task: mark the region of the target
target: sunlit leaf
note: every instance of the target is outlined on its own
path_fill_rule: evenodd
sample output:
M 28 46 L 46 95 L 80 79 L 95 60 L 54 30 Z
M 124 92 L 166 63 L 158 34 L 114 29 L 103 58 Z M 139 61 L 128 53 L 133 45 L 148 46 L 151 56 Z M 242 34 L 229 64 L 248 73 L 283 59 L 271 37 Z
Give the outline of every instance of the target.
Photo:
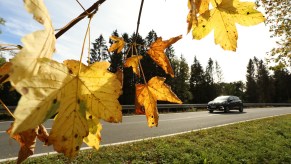
M 115 41 L 108 50 L 110 52 L 116 51 L 117 49 L 117 53 L 120 53 L 123 48 L 125 44 L 124 39 L 122 37 L 112 36 L 109 38 L 114 41 Z
M 134 73 L 139 77 L 140 77 L 139 62 L 142 58 L 142 56 L 138 55 L 137 56 L 133 56 L 129 58 L 128 57 L 124 65 L 126 67 L 132 67 Z
M 137 84 L 136 87 L 136 96 L 139 104 L 145 108 L 145 112 L 148 124 L 149 127 L 158 126 L 158 120 L 159 116 L 158 115 L 157 104 L 157 100 L 155 96 L 150 92 L 149 87 L 148 85 L 141 84 Z
M 88 69 L 80 74 L 81 79 L 84 84 L 83 88 L 85 87 L 89 89 L 82 89 L 82 94 L 85 100 L 86 100 L 86 104 L 89 109 L 89 113 L 98 118 L 100 118 L 108 122 L 122 122 L 122 114 L 121 110 L 122 110 L 121 106 L 119 103 L 118 99 L 121 94 L 121 83 L 117 78 L 116 74 L 112 73 L 107 70 L 110 65 L 108 62 L 96 62 L 91 65 Z
M 235 23 L 239 23 L 239 24 L 248 26 L 255 25 L 264 21 L 265 19 L 263 15 L 258 11 L 254 9 L 255 5 L 251 2 L 241 2 L 238 0 L 211 0 L 212 5 L 214 8 L 203 13 L 198 17 L 198 26 L 193 28 L 192 34 L 194 39 L 198 39 L 198 40 L 203 38 L 207 35 L 214 29 L 215 43 L 221 45 L 222 49 L 236 51 L 238 35 Z
M 87 114 L 87 121 L 89 128 L 89 135 L 82 140 L 87 144 L 87 145 L 96 149 L 97 150 L 98 150 L 100 145 L 101 139 L 101 135 L 100 131 L 102 130 L 102 126 L 98 118 L 97 118 L 93 116 L 88 113 Z
M 168 59 L 168 58 L 164 52 L 164 50 L 172 44 L 173 44 L 178 41 L 178 40 L 182 38 L 182 35 L 176 37 L 174 37 L 168 40 L 164 41 L 163 42 L 161 37 L 157 38 L 157 40 L 151 44 L 150 48 L 147 52 L 152 59 L 168 74 L 169 74 L 173 77 L 174 77 L 174 73 L 170 63 Z
M 11 84 L 14 85 L 22 79 L 28 77 L 36 75 L 40 66 L 38 62 L 37 63 L 37 58 L 43 58 L 41 57 L 51 58 L 53 53 L 55 50 L 55 43 L 56 41 L 53 28 L 51 22 L 48 12 L 42 0 L 24 0 L 25 6 L 28 12 L 32 13 L 34 18 L 40 23 L 44 25 L 45 29 L 31 33 L 22 38 L 23 47 L 19 53 L 11 60 L 12 66 L 10 77 Z
M 146 84 L 137 84 L 136 87 L 136 96 L 139 106 L 139 104 L 145 108 L 145 113 L 147 118 L 148 124 L 149 127 L 158 126 L 158 120 L 159 116 L 158 115 L 157 104 L 157 100 L 167 101 L 169 102 L 178 103 L 182 103 L 182 102 L 175 94 L 171 89 L 169 86 L 164 83 L 165 79 L 166 78 L 158 77 L 154 77 Z
M 109 122 L 121 122 L 122 119 L 121 106 L 117 100 L 121 92 L 121 85 L 115 74 L 111 73 L 107 70 L 110 64 L 107 62 L 96 62 L 88 67 L 75 61 L 66 61 L 67 68 L 65 65 L 46 59 L 38 61 L 42 63 L 38 74 L 39 75 L 24 79 L 17 84 L 16 88 L 22 95 L 15 112 L 15 126 L 12 133 L 17 133 L 35 127 L 47 119 L 58 113 L 49 136 L 48 144 L 53 144 L 55 150 L 64 153 L 66 156 L 73 157 L 77 154 L 83 140 L 89 133 L 89 129 L 85 114 L 87 111 L 95 117 L 103 119 Z M 83 68 L 79 75 L 78 71 L 79 65 L 86 68 Z

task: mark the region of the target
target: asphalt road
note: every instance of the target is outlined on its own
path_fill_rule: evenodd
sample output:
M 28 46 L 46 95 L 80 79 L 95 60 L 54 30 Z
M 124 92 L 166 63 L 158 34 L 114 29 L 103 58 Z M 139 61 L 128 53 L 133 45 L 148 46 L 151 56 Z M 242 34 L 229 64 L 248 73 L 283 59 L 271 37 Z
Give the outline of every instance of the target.
M 178 133 L 210 127 L 242 121 L 287 114 L 291 114 L 291 107 L 278 107 L 274 108 L 250 108 L 244 109 L 244 113 L 240 113 L 237 111 L 233 111 L 229 113 L 215 112 L 211 114 L 205 111 L 199 112 L 188 112 L 178 113 L 160 114 L 159 126 L 152 128 L 147 127 L 146 119 L 144 115 L 124 116 L 123 118 L 123 122 L 119 124 L 113 124 L 102 122 L 103 126 L 103 130 L 101 131 L 102 137 L 101 145 L 112 144 L 122 142 L 142 139 L 147 138 L 173 134 Z M 5 131 L 9 128 L 11 122 L 0 122 L 0 161 L 8 158 L 17 157 L 19 146 L 17 142 L 9 138 Z M 37 145 L 35 150 L 35 154 L 53 152 L 52 146 L 48 147 L 42 146 L 41 142 L 37 141 Z M 44 125 L 49 131 L 52 124 L 52 120 L 48 120 Z M 83 146 L 86 147 L 85 143 Z

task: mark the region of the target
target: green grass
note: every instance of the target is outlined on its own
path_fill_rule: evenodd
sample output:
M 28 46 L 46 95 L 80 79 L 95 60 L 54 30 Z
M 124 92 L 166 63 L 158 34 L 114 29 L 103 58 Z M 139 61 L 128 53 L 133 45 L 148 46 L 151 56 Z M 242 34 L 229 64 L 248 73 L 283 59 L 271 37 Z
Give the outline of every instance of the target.
M 131 163 L 213 163 L 229 163 L 233 164 L 238 163 L 291 163 L 291 115 L 287 115 L 270 118 L 247 122 L 204 130 L 198 131 L 176 136 L 149 140 L 115 146 L 101 147 L 99 151 L 88 150 L 80 152 L 77 158 L 70 161 L 61 155 L 51 155 L 29 159 L 24 163 L 52 163 L 56 164 L 61 163 Z

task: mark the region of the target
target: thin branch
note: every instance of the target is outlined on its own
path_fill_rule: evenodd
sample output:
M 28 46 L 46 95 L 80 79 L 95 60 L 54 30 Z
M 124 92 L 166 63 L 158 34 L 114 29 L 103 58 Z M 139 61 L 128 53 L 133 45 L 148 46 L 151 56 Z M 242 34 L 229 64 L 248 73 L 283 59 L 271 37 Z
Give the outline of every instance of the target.
M 135 35 L 136 33 L 135 40 L 134 42 L 136 42 L 138 35 L 140 20 L 142 11 L 144 0 L 142 0 L 141 3 L 139 13 L 137 24 L 136 32 Z
M 59 32 L 55 34 L 55 37 L 58 38 L 66 32 L 72 27 L 85 17 L 88 16 L 88 12 L 90 17 L 90 14 L 93 14 L 97 12 L 98 10 L 99 5 L 100 5 L 107 0 L 99 0 L 95 3 L 89 8 L 78 16 L 77 19 L 75 19 L 65 26 L 65 28 L 62 28 Z
M 8 108 L 2 100 L 0 98 L 0 102 L 1 104 L 4 108 L 4 110 L 5 108 L 7 112 L 14 118 L 16 117 L 13 115 L 13 114 Z
M 76 0 L 77 2 L 81 7 L 85 12 L 86 10 L 81 3 L 77 0 Z M 87 12 L 87 14 L 88 14 L 88 13 Z

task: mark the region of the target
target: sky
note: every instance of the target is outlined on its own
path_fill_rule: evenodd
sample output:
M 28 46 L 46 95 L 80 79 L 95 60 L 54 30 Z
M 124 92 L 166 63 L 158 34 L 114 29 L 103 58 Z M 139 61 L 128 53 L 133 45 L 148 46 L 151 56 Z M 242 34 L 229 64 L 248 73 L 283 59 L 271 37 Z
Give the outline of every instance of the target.
M 213 31 L 206 37 L 201 40 L 192 40 L 191 32 L 187 35 L 187 25 L 186 18 L 188 13 L 187 0 L 145 0 L 142 11 L 139 30 L 140 35 L 145 38 L 152 29 L 165 40 L 182 34 L 183 38 L 173 45 L 177 57 L 183 56 L 190 67 L 194 60 L 195 55 L 205 69 L 208 59 L 210 58 L 218 63 L 222 69 L 224 82 L 246 81 L 246 69 L 249 59 L 255 56 L 259 59 L 264 59 L 266 55 L 275 45 L 275 39 L 271 39 L 268 27 L 264 23 L 254 26 L 246 27 L 237 25 L 238 33 L 238 47 L 236 52 L 228 51 L 223 50 L 219 45 L 215 45 Z M 99 8 L 98 12 L 94 15 L 91 25 L 91 43 L 102 34 L 107 41 L 114 30 L 118 30 L 119 34 L 127 33 L 130 35 L 135 32 L 136 28 L 140 4 L 141 0 L 106 0 Z M 0 16 L 6 20 L 5 26 L 0 26 L 2 33 L 0 36 L 0 43 L 21 44 L 21 37 L 36 30 L 42 29 L 44 27 L 31 18 L 33 16 L 25 11 L 22 0 L 0 0 Z M 67 59 L 74 59 L 79 60 L 81 53 L 83 41 L 89 19 L 84 19 L 76 25 L 58 39 L 56 47 L 56 52 L 53 58 L 60 62 Z M 60 29 L 84 11 L 79 5 L 76 0 L 43 0 L 47 7 L 55 29 Z M 78 0 L 86 9 L 96 2 L 95 0 Z M 87 54 L 87 50 L 85 50 L 84 54 Z M 85 46 L 88 47 L 88 41 Z M 263 11 L 260 7 L 258 10 Z

